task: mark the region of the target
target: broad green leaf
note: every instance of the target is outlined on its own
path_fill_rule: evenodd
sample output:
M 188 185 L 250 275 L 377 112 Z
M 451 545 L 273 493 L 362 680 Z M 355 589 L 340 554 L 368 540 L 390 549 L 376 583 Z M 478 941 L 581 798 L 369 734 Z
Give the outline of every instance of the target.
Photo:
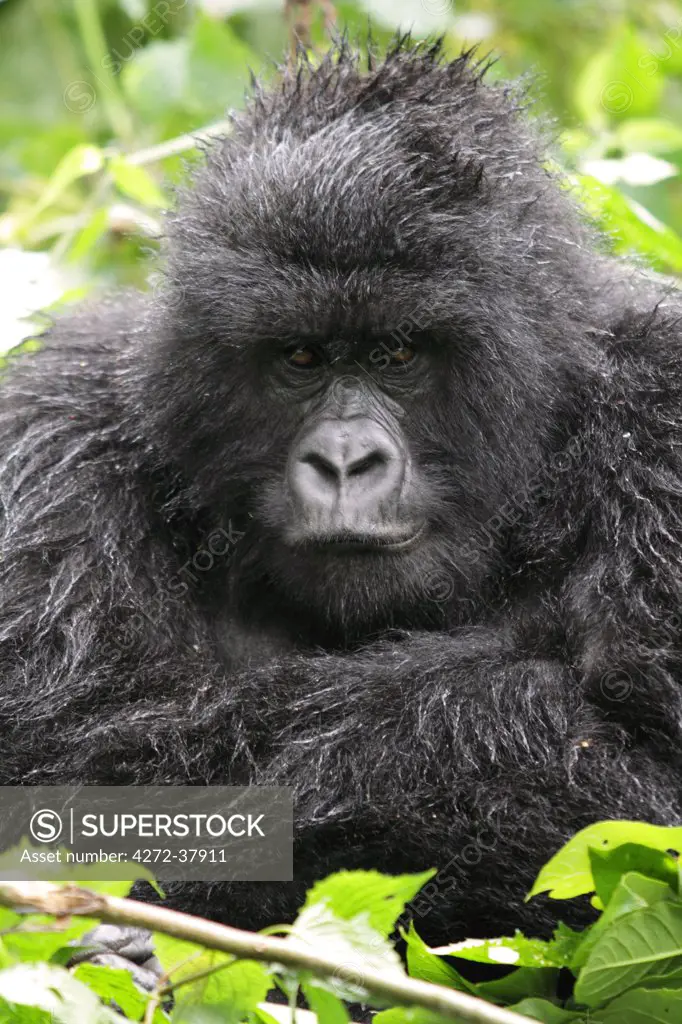
M 69 247 L 67 255 L 68 262 L 77 263 L 86 258 L 102 237 L 106 235 L 109 226 L 108 213 L 105 207 L 101 207 L 93 213 L 88 222 L 76 236 L 74 241 Z
M 408 874 L 393 876 L 385 875 L 375 871 L 359 871 L 340 871 L 317 883 L 308 892 L 301 914 L 317 904 L 325 904 L 335 917 L 348 921 L 359 917 L 363 918 L 368 926 L 386 937 L 390 934 L 408 902 L 413 899 L 425 883 L 436 873 L 433 869 L 417 874 Z
M 635 117 L 649 114 L 657 110 L 664 85 L 663 75 L 644 70 L 642 64 L 651 56 L 646 42 L 624 21 L 604 47 L 586 62 L 578 78 L 574 93 L 574 101 L 580 117 L 585 123 L 599 127 L 614 119 Z
M 406 956 L 408 973 L 411 977 L 463 991 L 474 993 L 475 987 L 467 981 L 449 964 L 439 956 L 432 952 L 417 933 L 412 921 L 408 932 L 401 932 L 406 943 Z
M 661 900 L 672 898 L 672 891 L 666 883 L 630 871 L 621 878 L 604 911 L 596 922 L 584 931 L 582 941 L 575 950 L 570 967 L 575 974 L 585 964 L 590 953 L 604 933 L 620 918 L 633 912 L 655 904 Z
M 343 965 L 328 982 L 319 979 L 318 983 L 339 997 L 350 1002 L 366 1002 L 376 1006 L 377 1001 L 371 997 L 364 984 L 365 971 L 378 971 L 387 976 L 404 977 L 404 969 L 399 956 L 392 943 L 382 934 L 369 925 L 367 912 L 362 912 L 349 920 L 336 917 L 326 903 L 318 902 L 304 908 L 298 917 L 286 941 L 304 952 L 313 950 Z
M 263 1006 L 258 1006 L 251 1012 L 250 1019 L 257 1024 L 260 1022 L 260 1024 L 279 1024 L 279 1019 L 277 1018 L 271 1013 L 264 1009 Z
M 30 214 L 30 220 L 34 219 L 45 209 L 56 202 L 61 196 L 74 182 L 83 177 L 95 173 L 104 166 L 104 157 L 102 152 L 98 147 L 88 144 L 82 144 L 75 147 L 66 154 L 57 166 L 40 198 Z
M 29 930 L 18 930 L 2 936 L 5 949 L 18 960 L 25 962 L 48 961 L 71 942 L 77 944 L 83 933 L 96 924 L 93 919 L 77 918 L 70 919 L 70 926 L 66 928 L 56 923 L 53 918 L 39 917 L 30 917 Z
M 549 956 L 550 943 L 539 939 L 527 938 L 518 930 L 514 936 L 491 939 L 470 939 L 443 947 L 432 949 L 432 952 L 442 956 L 453 956 L 482 963 L 511 966 L 548 967 L 558 966 Z
M 15 927 L 20 924 L 25 920 L 25 917 L 8 908 L 0 906 L 0 932 L 4 932 Z
M 43 1010 L 33 1007 L 8 1002 L 4 999 L 0 997 L 0 1021 L 4 1024 L 55 1024 L 55 1019 L 49 1011 Z
M 188 79 L 188 43 L 186 39 L 156 40 L 137 52 L 124 66 L 120 77 L 126 95 L 141 117 L 153 123 L 172 111 L 182 107 L 186 94 Z
M 34 1007 L 52 1013 L 54 1024 L 116 1024 L 121 1020 L 120 1015 L 102 1005 L 97 996 L 85 985 L 75 979 L 64 968 L 41 963 L 37 964 L 22 964 L 0 971 L 0 997 L 11 1003 Z
M 349 1001 L 372 1001 L 363 984 L 363 974 L 367 969 L 403 977 L 404 970 L 397 952 L 388 938 L 405 906 L 435 872 L 395 876 L 384 875 L 374 871 L 341 871 L 317 883 L 308 891 L 304 905 L 293 926 L 288 941 L 304 950 L 315 949 L 342 964 L 344 969 L 325 985 L 333 994 Z
M 589 849 L 612 850 L 622 845 L 633 843 L 664 851 L 682 849 L 682 827 L 670 827 L 656 826 L 641 822 L 625 821 L 604 821 L 587 827 L 579 832 L 562 847 L 541 870 L 526 899 L 547 891 L 553 899 L 568 899 L 596 891 L 590 863 Z
M 313 982 L 302 985 L 302 990 L 306 1000 L 312 1012 L 316 1014 L 319 1024 L 349 1024 L 349 1015 L 342 1001 L 336 996 Z
M 682 149 L 682 127 L 671 121 L 655 118 L 633 118 L 624 121 L 615 127 L 612 137 L 613 144 L 627 152 L 646 152 L 652 154 L 674 152 Z
M 446 1019 L 431 1011 L 416 1007 L 396 1007 L 379 1012 L 372 1017 L 372 1024 L 446 1024 Z
M 632 872 L 665 882 L 675 894 L 679 891 L 680 874 L 678 861 L 665 851 L 634 843 L 627 843 L 612 850 L 589 849 L 590 865 L 597 895 L 604 906 L 608 904 L 623 875 Z
M 540 1021 L 544 1024 L 570 1024 L 570 1022 L 581 1022 L 585 1020 L 585 1016 L 578 1012 L 565 1010 L 546 1000 L 542 999 L 528 998 L 510 1007 L 514 1011 L 533 1020 Z M 620 1023 L 625 1024 L 625 1020 Z
M 572 929 L 560 921 L 549 944 L 548 955 L 557 966 L 570 966 L 577 950 L 582 944 L 589 929 L 579 931 Z
M 165 973 L 169 975 L 172 982 L 176 982 L 187 975 L 194 974 L 198 971 L 208 969 L 214 965 L 214 961 L 228 963 L 235 959 L 229 954 L 207 950 L 200 945 L 176 938 L 161 932 L 153 934 L 153 945 L 155 953 L 162 966 Z M 209 958 L 210 962 L 205 962 L 205 958 Z
M 258 1002 L 262 1002 L 273 985 L 272 976 L 266 965 L 255 961 L 237 960 L 229 954 L 207 949 L 196 944 L 177 939 L 162 933 L 155 933 L 153 939 L 154 951 L 172 984 L 204 972 L 211 971 L 207 976 L 192 983 L 183 984 L 178 990 L 177 1005 L 195 1005 L 199 1002 L 214 1004 L 229 1002 L 243 1009 L 244 1014 L 253 1010 Z
M 188 90 L 194 104 L 207 116 L 222 116 L 228 108 L 243 104 L 250 67 L 256 67 L 260 61 L 257 56 L 229 26 L 200 13 L 196 19 L 189 40 L 188 67 Z
M 645 257 L 653 268 L 664 272 L 669 271 L 682 272 L 682 238 L 671 229 L 658 220 L 640 204 L 620 193 L 617 189 L 611 188 L 592 178 L 581 176 L 579 182 L 583 204 L 599 224 L 602 230 L 611 236 L 615 252 L 628 255 L 637 250 Z
M 234 960 L 228 965 L 208 976 L 181 987 L 175 993 L 174 1021 L 193 1020 L 194 1008 L 199 1005 L 219 1010 L 221 1024 L 238 1024 L 264 1000 L 273 985 L 271 975 L 266 966 L 258 962 L 246 960 Z M 195 963 L 195 970 L 201 969 Z
M 478 983 L 475 987 L 474 994 L 493 1003 L 507 1006 L 525 998 L 531 998 L 550 1001 L 556 996 L 559 977 L 559 968 L 527 968 L 523 967 L 512 971 L 503 978 Z
M 115 157 L 109 161 L 107 167 L 119 191 L 145 206 L 161 208 L 167 207 L 168 203 L 162 191 L 149 173 L 142 167 L 134 164 L 121 157 Z
M 590 1015 L 589 1022 L 599 1022 L 599 1024 L 675 1024 L 682 1019 L 682 989 L 638 989 L 629 992 L 613 1001 L 606 1007 Z
M 73 972 L 74 977 L 88 986 L 107 1005 L 113 1002 L 119 1007 L 123 1014 L 135 1021 L 139 1020 L 144 1010 L 148 1000 L 133 982 L 132 975 L 127 971 L 85 962 L 77 966 Z
M 661 901 L 651 906 L 627 915 L 617 920 L 596 943 L 578 977 L 574 994 L 576 1001 L 593 1008 L 600 1007 L 632 987 L 661 987 L 682 986 L 682 902 Z

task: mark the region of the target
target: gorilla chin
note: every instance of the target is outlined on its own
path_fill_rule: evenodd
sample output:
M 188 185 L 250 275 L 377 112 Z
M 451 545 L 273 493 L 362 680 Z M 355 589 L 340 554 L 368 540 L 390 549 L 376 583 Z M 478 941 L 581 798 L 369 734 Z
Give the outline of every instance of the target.
M 424 523 L 408 538 L 394 542 L 350 535 L 274 546 L 270 554 L 271 577 L 269 585 L 287 610 L 282 616 L 297 624 L 298 635 L 305 634 L 313 647 L 323 638 L 326 646 L 343 649 L 364 641 L 386 629 L 432 628 L 436 624 L 457 618 L 456 605 L 471 595 L 471 569 L 457 569 L 451 560 L 444 561 L 442 549 Z M 248 604 L 253 592 L 249 586 Z

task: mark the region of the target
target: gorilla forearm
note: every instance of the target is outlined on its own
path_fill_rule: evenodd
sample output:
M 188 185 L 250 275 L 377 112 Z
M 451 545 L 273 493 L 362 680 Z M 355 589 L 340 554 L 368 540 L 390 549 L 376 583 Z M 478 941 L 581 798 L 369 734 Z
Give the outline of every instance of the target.
M 618 817 L 668 821 L 679 812 L 671 786 L 673 767 L 642 746 L 632 749 L 631 739 L 584 698 L 573 672 L 556 661 L 519 659 L 508 633 L 482 628 L 455 635 L 419 634 L 371 645 L 352 655 L 293 656 L 236 677 L 221 701 L 212 701 L 202 723 L 207 735 L 229 734 L 238 722 L 237 737 L 249 737 L 254 774 L 238 775 L 239 780 L 293 786 L 296 804 L 296 877 L 307 882 L 342 867 L 372 867 L 392 871 L 438 867 L 437 892 L 420 927 L 432 937 L 484 934 L 521 925 L 535 931 L 547 931 L 554 914 L 540 900 L 525 906 L 522 900 L 540 866 L 573 832 L 602 817 Z M 201 911 L 246 924 L 265 911 L 279 917 L 294 914 L 302 888 L 283 893 L 261 887 L 258 908 L 248 887 L 238 886 L 213 894 Z M 562 918 L 575 924 L 585 919 L 583 907 L 562 906 Z M 189 896 L 179 891 L 179 905 Z M 203 899 L 197 889 L 191 899 Z
M 250 735 L 259 735 L 272 752 L 261 770 L 263 780 L 303 787 L 311 817 L 320 820 L 313 793 L 338 793 L 340 799 L 327 801 L 330 818 L 342 819 L 347 807 L 364 807 L 371 788 L 371 804 L 394 814 L 400 793 L 429 805 L 435 787 L 452 794 L 453 802 L 466 799 L 479 784 L 489 785 L 493 804 L 506 787 L 505 776 L 513 775 L 535 789 L 541 778 L 556 791 L 563 787 L 568 800 L 579 805 L 582 788 L 597 765 L 610 764 L 616 772 L 628 773 L 630 737 L 587 698 L 575 673 L 561 662 L 520 656 L 508 632 L 483 627 L 452 634 L 417 633 L 398 641 L 380 642 L 351 655 L 298 656 L 263 668 L 249 679 L 242 705 Z M 585 805 L 593 804 L 590 785 L 584 792 Z M 661 787 L 667 781 L 661 764 Z M 606 784 L 599 772 L 599 788 Z

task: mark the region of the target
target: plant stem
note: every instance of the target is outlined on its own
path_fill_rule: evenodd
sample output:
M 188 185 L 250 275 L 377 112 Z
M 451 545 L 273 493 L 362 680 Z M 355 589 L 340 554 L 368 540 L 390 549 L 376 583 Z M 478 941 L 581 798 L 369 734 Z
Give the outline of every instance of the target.
M 459 1024 L 527 1024 L 527 1019 L 512 1011 L 498 1007 L 465 993 L 405 976 L 387 975 L 359 964 L 350 965 L 345 954 L 342 962 L 301 948 L 288 939 L 282 939 L 244 931 L 161 907 L 99 893 L 70 884 L 60 885 L 44 882 L 0 882 L 0 905 L 15 909 L 58 916 L 78 915 L 96 918 L 108 923 L 138 927 L 167 934 L 208 948 L 230 953 L 240 958 L 278 964 L 295 971 L 307 971 L 320 978 L 336 977 L 340 981 L 349 980 L 356 986 L 359 973 L 363 988 L 369 993 L 387 1000 L 394 1005 L 422 1007 Z
M 181 135 L 148 148 L 127 154 L 126 161 L 133 164 L 142 165 L 159 161 L 177 155 L 195 148 L 204 140 L 227 135 L 231 129 L 231 121 L 225 120 L 205 127 L 194 132 Z
M 128 142 L 132 139 L 132 125 L 128 110 L 119 88 L 119 83 L 108 62 L 108 49 L 98 10 L 98 0 L 75 0 L 75 9 L 81 38 L 88 62 L 91 66 L 87 68 L 102 88 L 98 91 L 112 131 L 121 141 Z

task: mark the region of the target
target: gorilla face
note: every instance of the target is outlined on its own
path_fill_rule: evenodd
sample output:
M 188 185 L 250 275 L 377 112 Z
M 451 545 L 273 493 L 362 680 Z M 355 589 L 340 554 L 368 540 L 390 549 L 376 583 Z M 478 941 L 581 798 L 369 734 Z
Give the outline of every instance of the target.
M 396 330 L 393 337 L 368 339 L 365 344 L 319 339 L 282 349 L 264 370 L 272 400 L 294 413 L 289 423 L 289 442 L 278 470 L 256 488 L 254 514 L 268 540 L 268 558 L 274 584 L 288 599 L 323 602 L 328 619 L 373 619 L 372 608 L 380 603 L 386 613 L 386 594 L 390 595 L 389 615 L 403 612 L 424 597 L 420 582 L 438 544 L 436 478 L 422 456 L 423 449 L 416 426 L 419 403 L 435 392 L 435 359 L 417 337 L 401 340 Z
M 195 428 L 181 436 L 169 418 L 165 435 L 175 438 L 173 454 L 181 456 L 190 494 L 212 508 L 212 519 L 231 520 L 247 533 L 230 568 L 230 600 L 264 609 L 264 595 L 310 625 L 311 632 L 338 628 L 346 636 L 365 636 L 388 626 L 434 625 L 476 591 L 494 553 L 479 541 L 479 532 L 512 486 L 508 479 L 515 471 L 515 417 L 524 414 L 488 384 L 483 403 L 476 396 L 487 385 L 477 376 L 492 378 L 482 357 L 493 333 L 482 323 L 481 334 L 455 337 L 445 309 L 430 318 L 413 294 L 403 295 L 383 273 L 382 288 L 358 289 L 359 276 L 338 275 L 325 291 L 311 274 L 319 315 L 297 301 L 293 281 L 303 290 L 304 269 L 287 268 L 291 291 L 266 305 L 267 255 L 248 286 L 225 292 L 221 334 L 206 322 L 216 314 L 198 301 L 195 318 L 206 326 L 197 340 L 173 342 L 171 365 L 186 387 L 168 406 L 177 422 Z M 186 396 L 202 399 L 201 416 L 179 408 Z M 488 404 L 497 403 L 498 423 L 483 425 Z M 281 337 L 267 337 L 274 324 Z

